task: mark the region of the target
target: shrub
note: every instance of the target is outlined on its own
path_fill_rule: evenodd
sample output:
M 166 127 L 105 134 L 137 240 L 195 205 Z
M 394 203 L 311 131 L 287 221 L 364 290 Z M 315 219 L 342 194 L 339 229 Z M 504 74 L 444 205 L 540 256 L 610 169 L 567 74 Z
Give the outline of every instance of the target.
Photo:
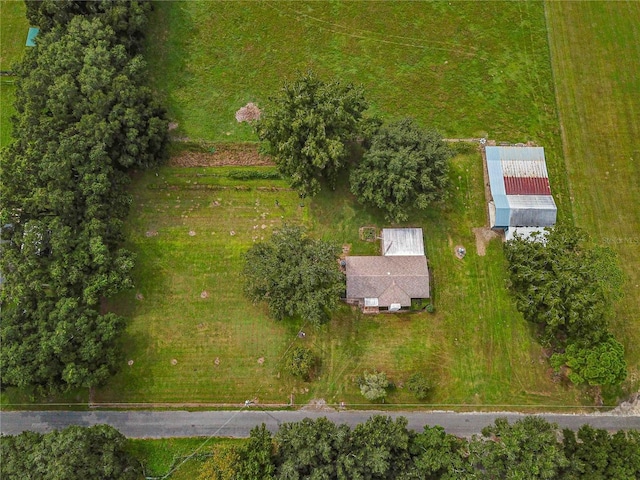
M 431 391 L 433 387 L 431 381 L 423 374 L 419 372 L 412 374 L 407 383 L 407 387 L 409 391 L 413 393 L 418 400 L 423 400 L 427 398 Z
M 315 357 L 312 352 L 313 351 L 305 347 L 299 346 L 290 350 L 286 358 L 285 369 L 291 375 L 303 378 L 305 380 L 309 380 L 311 372 L 315 364 Z
M 277 170 L 272 169 L 268 170 L 232 170 L 228 173 L 227 177 L 231 179 L 238 180 L 247 180 L 262 179 L 266 180 L 271 179 L 281 179 L 282 177 L 280 173 Z
M 369 373 L 365 371 L 362 376 L 357 379 L 357 382 L 360 388 L 362 395 L 369 401 L 384 400 L 387 394 L 387 389 L 390 385 L 385 373 L 383 372 L 377 372 Z

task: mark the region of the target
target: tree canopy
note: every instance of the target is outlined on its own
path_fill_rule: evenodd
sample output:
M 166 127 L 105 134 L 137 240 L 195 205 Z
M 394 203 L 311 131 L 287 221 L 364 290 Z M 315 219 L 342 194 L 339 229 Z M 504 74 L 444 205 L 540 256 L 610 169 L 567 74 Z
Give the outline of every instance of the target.
M 592 249 L 585 246 L 586 234 L 577 228 L 559 224 L 547 232 L 546 241 L 531 241 L 521 238 L 516 238 L 505 245 L 505 252 L 509 265 L 509 280 L 519 309 L 528 321 L 540 324 L 544 327 L 545 339 L 552 343 L 565 343 L 571 339 L 579 339 L 597 342 L 606 335 L 611 304 L 619 293 L 621 285 L 621 274 L 612 252 L 606 249 Z
M 21 65 L 16 67 L 17 81 L 13 143 L 3 152 L 0 162 L 2 187 L 0 192 L 2 236 L 0 269 L 6 279 L 0 297 L 3 313 L 0 334 L 3 385 L 34 386 L 44 394 L 70 388 L 100 385 L 115 369 L 118 336 L 124 325 L 122 318 L 99 311 L 103 299 L 132 286 L 130 275 L 134 259 L 131 253 L 121 247 L 123 222 L 132 201 L 125 189 L 129 179 L 127 169 L 157 165 L 163 159 L 168 124 L 163 110 L 145 84 L 145 63 L 116 32 L 137 36 L 144 21 L 129 19 L 127 12 L 141 16 L 147 9 L 136 2 L 97 2 L 91 5 L 70 1 L 36 4 L 38 15 L 45 15 L 49 24 L 38 36 L 37 46 L 27 51 Z M 50 7 L 54 13 L 42 13 Z
M 126 438 L 114 428 L 106 425 L 100 425 L 92 427 L 72 426 L 62 430 L 44 434 L 25 432 L 16 436 L 0 436 L 0 449 L 2 461 L 0 463 L 0 477 L 15 480 L 84 480 L 89 479 L 102 480 L 138 480 L 143 475 L 140 463 L 125 450 Z
M 256 126 L 259 137 L 264 143 L 263 150 L 273 157 L 280 172 L 291 179 L 291 185 L 303 196 L 314 195 L 318 192 L 323 181 L 334 187 L 338 175 L 348 157 L 347 142 L 356 138 L 363 113 L 368 107 L 362 88 L 335 80 L 325 82 L 312 72 L 308 72 L 291 82 L 287 82 L 276 96 L 271 98 Z
M 361 393 L 367 400 L 372 401 L 384 400 L 387 395 L 387 390 L 390 384 L 385 373 L 375 371 L 370 373 L 366 371 L 356 380 L 360 389 Z
M 246 294 L 254 302 L 266 302 L 273 317 L 280 320 L 286 317 L 299 316 L 317 325 L 329 319 L 328 313 L 335 308 L 344 289 L 344 276 L 340 271 L 337 260 L 340 249 L 337 245 L 308 237 L 300 226 L 284 225 L 279 231 L 275 232 L 270 240 L 254 244 L 245 255 L 244 273 Z
M 568 377 L 575 385 L 588 384 L 592 386 L 618 385 L 625 380 L 627 373 L 627 367 L 624 357 L 624 347 L 610 335 L 606 339 L 592 346 L 585 346 L 579 342 L 568 345 L 564 353 L 554 354 L 551 359 L 551 365 L 558 369 L 565 364 L 570 370 Z
M 539 417 L 531 416 L 511 424 L 504 418 L 496 419 L 495 424 L 484 428 L 481 434 L 490 440 L 483 442 L 477 442 L 473 444 L 471 458 L 473 462 L 491 478 L 502 478 L 508 480 L 525 479 L 547 479 L 552 480 L 558 478 L 559 471 L 568 464 L 557 438 L 558 429 L 556 425 L 550 423 Z
M 409 211 L 414 208 L 424 210 L 432 203 L 445 198 L 448 181 L 448 161 L 453 155 L 452 151 L 435 130 L 423 130 L 411 119 L 406 118 L 382 127 L 372 139 L 370 148 L 365 153 L 361 161 L 350 175 L 351 190 L 361 203 L 383 209 L 389 222 L 401 222 L 407 220 Z
M 517 306 L 527 320 L 541 326 L 543 343 L 552 346 L 557 353 L 553 361 L 555 367 L 559 368 L 563 362 L 571 363 L 570 379 L 577 383 L 588 383 L 592 385 L 609 385 L 621 382 L 626 376 L 623 347 L 613 339 L 608 329 L 609 319 L 612 314 L 614 301 L 621 295 L 622 274 L 613 251 L 602 247 L 589 248 L 585 233 L 575 227 L 560 224 L 547 231 L 544 241 L 532 241 L 517 237 L 505 244 L 505 254 L 509 264 L 509 277 L 511 290 L 515 296 Z
M 422 433 L 407 429 L 407 420 L 402 417 L 395 419 L 385 416 L 374 416 L 352 429 L 343 424 L 337 425 L 325 418 L 283 424 L 273 437 L 263 426 L 251 432 L 250 444 L 241 449 L 235 478 L 278 479 L 339 479 L 460 480 L 483 479 L 546 479 L 573 480 L 588 478 L 603 480 L 633 480 L 640 474 L 640 431 L 610 433 L 584 426 L 576 434 L 568 430 L 561 432 L 556 425 L 538 417 L 525 417 L 511 424 L 504 417 L 482 430 L 484 435 L 467 440 L 446 433 L 442 427 L 425 427 Z

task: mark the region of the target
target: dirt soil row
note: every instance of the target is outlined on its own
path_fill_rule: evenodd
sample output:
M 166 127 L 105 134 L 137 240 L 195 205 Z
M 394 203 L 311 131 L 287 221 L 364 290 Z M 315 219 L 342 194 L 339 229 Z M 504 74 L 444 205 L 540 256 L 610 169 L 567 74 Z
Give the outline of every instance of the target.
M 238 144 L 216 144 L 214 153 L 204 152 L 200 152 L 184 151 L 172 156 L 168 163 L 169 166 L 178 167 L 197 167 L 220 166 L 273 166 L 274 163 L 270 157 L 259 153 L 257 144 Z

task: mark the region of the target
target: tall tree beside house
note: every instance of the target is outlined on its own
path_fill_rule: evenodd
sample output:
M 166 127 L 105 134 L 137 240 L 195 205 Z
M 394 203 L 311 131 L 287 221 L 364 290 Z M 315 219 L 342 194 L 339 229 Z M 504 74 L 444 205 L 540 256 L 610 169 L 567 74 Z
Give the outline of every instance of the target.
M 448 162 L 454 153 L 435 130 L 422 130 L 413 119 L 406 118 L 382 127 L 372 139 L 370 148 L 364 155 L 358 166 L 350 174 L 351 191 L 361 203 L 379 208 L 384 211 L 388 220 L 394 222 L 406 221 L 412 209 L 424 210 L 432 204 L 445 198 L 448 181 Z
M 340 271 L 337 260 L 340 250 L 339 246 L 320 240 L 313 239 L 307 236 L 300 226 L 284 225 L 279 231 L 275 232 L 269 241 L 257 243 L 246 253 L 243 273 L 245 281 L 245 293 L 254 302 L 267 302 L 270 314 L 276 319 L 297 316 L 317 325 L 329 320 L 329 313 L 336 308 L 341 294 L 344 289 L 344 276 Z
M 325 82 L 312 72 L 308 72 L 293 81 L 285 83 L 279 93 L 270 100 L 256 126 L 259 137 L 263 142 L 263 150 L 274 158 L 279 171 L 290 179 L 292 187 L 296 189 L 301 196 L 313 196 L 319 191 L 323 182 L 333 187 L 349 156 L 347 142 L 356 139 L 364 112 L 368 106 L 361 88 L 335 80 Z

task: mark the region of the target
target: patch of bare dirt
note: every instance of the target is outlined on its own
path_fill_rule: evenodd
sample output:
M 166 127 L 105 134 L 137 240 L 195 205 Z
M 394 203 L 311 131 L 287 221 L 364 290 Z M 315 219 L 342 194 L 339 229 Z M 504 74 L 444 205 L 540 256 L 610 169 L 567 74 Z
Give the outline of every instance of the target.
M 230 144 L 216 144 L 214 153 L 206 152 L 197 152 L 185 151 L 171 157 L 168 162 L 168 166 L 181 167 L 229 166 L 273 166 L 274 164 L 270 157 L 264 155 L 260 155 L 257 144 L 243 143 Z
M 476 239 L 476 244 L 477 254 L 480 256 L 485 256 L 488 243 L 492 240 L 500 237 L 500 235 L 496 232 L 487 227 L 482 227 L 478 228 L 474 228 L 472 229 Z
M 335 409 L 327 405 L 326 401 L 323 399 L 311 399 L 308 404 L 302 407 L 301 410 L 322 411 L 335 411 Z
M 626 415 L 635 416 L 640 415 L 640 392 L 632 394 L 628 401 L 623 402 L 617 407 L 609 413 L 616 415 Z

